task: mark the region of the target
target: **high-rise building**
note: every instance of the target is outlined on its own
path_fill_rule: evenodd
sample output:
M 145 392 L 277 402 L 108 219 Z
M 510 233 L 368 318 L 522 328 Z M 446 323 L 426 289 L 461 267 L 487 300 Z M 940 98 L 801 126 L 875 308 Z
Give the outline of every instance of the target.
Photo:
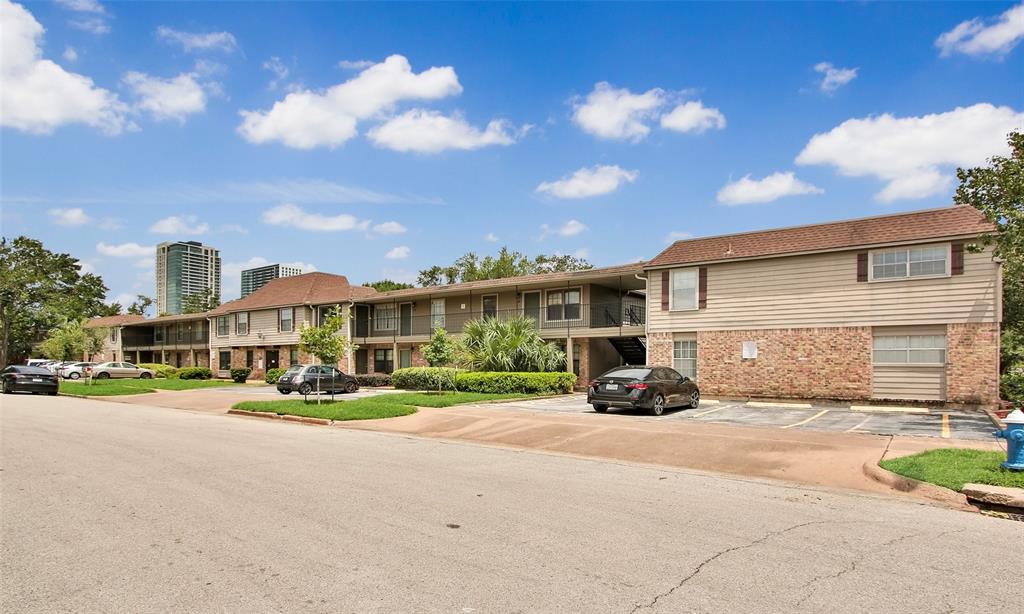
M 183 300 L 186 296 L 205 292 L 208 288 L 218 299 L 221 294 L 221 260 L 218 249 L 193 241 L 167 242 L 159 244 L 156 249 L 157 312 L 161 314 L 181 314 Z
M 273 264 L 241 271 L 241 296 L 244 297 L 257 290 L 273 279 L 300 275 L 304 272 L 297 267 L 279 264 Z

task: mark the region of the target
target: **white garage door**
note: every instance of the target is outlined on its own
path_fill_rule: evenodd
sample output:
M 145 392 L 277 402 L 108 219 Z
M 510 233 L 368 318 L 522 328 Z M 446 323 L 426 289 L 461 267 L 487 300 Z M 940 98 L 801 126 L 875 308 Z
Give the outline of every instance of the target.
M 940 401 L 945 399 L 946 359 L 946 342 L 945 327 L 889 328 L 875 328 L 873 342 L 873 387 L 872 396 L 879 399 Z

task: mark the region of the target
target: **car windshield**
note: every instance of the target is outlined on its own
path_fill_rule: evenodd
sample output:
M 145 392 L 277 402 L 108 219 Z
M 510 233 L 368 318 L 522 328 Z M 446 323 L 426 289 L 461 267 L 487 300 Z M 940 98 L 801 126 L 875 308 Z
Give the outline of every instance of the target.
M 650 374 L 651 370 L 649 369 L 632 368 L 630 369 L 619 369 L 608 372 L 601 377 L 608 377 L 643 380 Z
M 299 373 L 302 369 L 303 367 L 300 365 L 293 365 L 288 368 L 285 372 L 287 374 L 295 374 Z

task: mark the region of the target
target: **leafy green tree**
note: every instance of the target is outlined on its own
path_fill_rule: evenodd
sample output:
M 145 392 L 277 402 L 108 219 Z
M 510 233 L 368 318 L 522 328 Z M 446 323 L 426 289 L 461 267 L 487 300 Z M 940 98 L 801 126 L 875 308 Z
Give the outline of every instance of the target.
M 108 313 L 111 307 L 104 303 L 107 288 L 100 277 L 90 273 L 82 273 L 80 262 L 69 254 L 51 252 L 39 241 L 22 235 L 11 240 L 0 238 L 0 365 L 8 365 L 12 358 L 26 354 L 31 350 L 32 344 L 41 340 L 49 329 L 71 319 L 80 319 Z
M 109 333 L 105 328 L 84 328 L 85 320 L 70 320 L 50 330 L 43 342 L 38 347 L 44 356 L 52 359 L 65 361 L 82 359 L 84 354 L 94 354 L 102 350 L 105 335 Z
M 436 327 L 432 333 L 430 341 L 422 346 L 422 352 L 424 357 L 432 367 L 442 367 L 449 366 L 455 361 L 456 344 L 443 327 Z
M 336 366 L 340 360 L 358 348 L 345 333 L 348 317 L 336 306 L 329 311 L 319 326 L 314 327 L 306 325 L 300 331 L 300 349 L 314 356 L 323 364 Z M 319 393 L 319 377 L 317 383 Z
M 185 314 L 196 313 L 202 313 L 213 309 L 220 305 L 220 297 L 210 288 L 206 288 L 199 292 L 187 295 L 182 298 L 182 306 L 181 313 Z
M 582 270 L 591 269 L 592 265 L 583 259 L 567 255 L 539 255 L 531 259 L 520 252 L 511 250 L 507 247 L 502 247 L 496 256 L 487 256 L 481 259 L 475 252 L 468 252 L 457 259 L 449 266 L 434 266 L 420 271 L 417 282 L 421 286 L 432 286 L 492 279 L 496 279 L 542 273 Z
M 371 287 L 380 292 L 386 292 L 394 290 L 408 289 L 415 287 L 411 284 L 398 282 L 388 279 L 384 279 L 373 282 L 368 282 L 363 284 L 364 287 Z
M 520 316 L 506 320 L 491 318 L 472 320 L 466 323 L 456 351 L 456 365 L 475 371 L 526 372 L 553 371 L 565 369 L 567 355 L 555 346 L 541 338 L 532 319 Z
M 1007 369 L 1020 353 L 1021 341 L 1024 337 L 1024 133 L 1017 131 L 1008 134 L 1011 156 L 992 156 L 986 166 L 957 170 L 957 176 L 960 181 L 954 199 L 957 204 L 977 207 L 996 227 L 996 233 L 981 238 L 984 245 L 994 245 L 994 253 L 1003 261 L 1003 370 Z
M 136 299 L 127 309 L 128 314 L 142 315 L 145 316 L 147 312 L 154 302 L 152 298 L 141 294 L 139 294 Z

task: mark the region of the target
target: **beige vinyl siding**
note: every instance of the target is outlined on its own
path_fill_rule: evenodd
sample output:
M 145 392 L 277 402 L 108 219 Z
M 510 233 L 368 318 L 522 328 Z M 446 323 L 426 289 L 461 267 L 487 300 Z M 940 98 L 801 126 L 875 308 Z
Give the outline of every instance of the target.
M 216 337 L 216 317 L 213 322 L 211 340 L 211 347 L 286 345 L 298 343 L 299 339 L 299 331 L 306 321 L 312 323 L 312 312 L 307 306 L 294 306 L 294 324 L 292 332 L 284 333 L 278 332 L 278 308 L 249 311 L 249 335 L 237 335 L 235 331 L 234 313 L 228 314 L 230 334 L 225 337 Z M 259 333 L 264 334 L 261 340 Z
M 649 271 L 649 332 L 660 332 L 801 327 L 935 324 L 996 321 L 998 316 L 998 265 L 992 261 L 990 249 L 980 253 L 965 252 L 964 274 L 947 277 L 857 283 L 856 258 L 857 250 L 707 265 L 707 309 L 676 312 L 660 310 L 661 270 Z
M 940 401 L 944 399 L 945 383 L 945 368 L 941 367 L 910 366 L 900 365 L 875 365 L 873 369 L 872 388 L 872 397 L 879 399 L 910 400 L 933 400 Z

